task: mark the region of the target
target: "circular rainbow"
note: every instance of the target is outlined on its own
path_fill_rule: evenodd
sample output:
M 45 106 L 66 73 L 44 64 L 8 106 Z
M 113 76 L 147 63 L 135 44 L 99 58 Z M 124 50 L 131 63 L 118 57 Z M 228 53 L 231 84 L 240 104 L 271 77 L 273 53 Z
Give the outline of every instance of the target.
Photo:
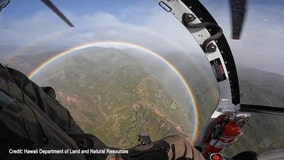
M 127 42 L 115 41 L 98 41 L 100 42 L 95 42 L 82 45 L 75 47 L 72 48 L 59 53 L 44 62 L 32 71 L 28 76 L 31 79 L 43 69 L 53 62 L 60 58 L 79 50 L 97 46 L 115 46 L 115 45 L 128 47 L 130 48 L 134 48 L 145 52 L 150 54 L 154 56 L 165 63 L 168 66 L 176 73 L 182 82 L 186 89 L 192 101 L 193 108 L 194 110 L 195 120 L 193 140 L 192 143 L 194 144 L 196 140 L 197 136 L 198 128 L 198 111 L 196 101 L 194 96 L 192 90 L 178 70 L 168 61 L 162 57 L 157 53 L 149 49 L 139 45 Z

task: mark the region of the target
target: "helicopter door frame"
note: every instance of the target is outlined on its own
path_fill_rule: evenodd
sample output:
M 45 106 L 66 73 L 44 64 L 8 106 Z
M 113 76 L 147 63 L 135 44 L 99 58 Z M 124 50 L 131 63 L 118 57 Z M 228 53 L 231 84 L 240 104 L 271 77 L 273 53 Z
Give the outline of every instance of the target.
M 205 129 L 199 136 L 197 140 L 196 145 L 202 149 L 208 144 L 205 141 L 210 135 L 211 132 L 217 122 L 218 117 L 225 114 L 230 115 L 239 111 L 240 109 L 240 98 L 238 77 L 236 68 L 233 56 L 230 48 L 224 35 L 223 34 L 222 30 L 211 15 L 203 5 L 199 1 L 193 0 L 156 0 L 163 9 L 172 14 L 183 24 L 195 39 L 200 47 L 201 47 L 213 70 L 218 85 L 219 93 L 219 102 L 214 112 L 209 120 Z

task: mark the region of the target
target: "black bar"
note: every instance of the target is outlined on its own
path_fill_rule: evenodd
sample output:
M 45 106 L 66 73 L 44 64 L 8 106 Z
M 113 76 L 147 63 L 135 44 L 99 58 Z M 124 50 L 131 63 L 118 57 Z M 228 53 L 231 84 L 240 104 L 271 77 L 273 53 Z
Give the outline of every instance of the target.
M 1 10 L 7 6 L 10 2 L 10 0 L 0 0 L 0 13 L 1 11 Z
M 235 39 L 240 39 L 240 35 L 243 27 L 243 23 L 245 18 L 246 10 L 246 0 L 230 0 L 232 23 L 232 38 Z
M 233 32 L 232 33 L 233 39 L 240 39 L 241 32 L 243 27 L 244 20 L 246 12 L 246 0 L 230 0 L 231 10 L 232 24 L 232 28 Z
M 255 105 L 241 104 L 240 107 L 240 111 L 243 112 L 250 112 L 259 113 L 272 114 L 283 115 L 284 117 L 284 108 L 278 107 L 265 106 L 259 105 Z
M 74 26 L 63 14 L 64 13 L 61 13 L 53 3 L 49 0 L 40 0 L 45 4 L 55 13 L 67 24 L 71 27 L 75 27 Z

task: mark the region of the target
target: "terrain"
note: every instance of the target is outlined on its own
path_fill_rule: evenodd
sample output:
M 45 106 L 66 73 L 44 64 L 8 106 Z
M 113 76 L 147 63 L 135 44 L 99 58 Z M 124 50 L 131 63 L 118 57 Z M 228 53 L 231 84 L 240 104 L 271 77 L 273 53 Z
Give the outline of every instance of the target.
M 159 73 L 159 67 L 156 68 L 146 67 L 136 59 L 126 54 L 116 54 L 124 51 L 113 48 L 107 51 L 100 49 L 99 51 L 106 54 L 93 55 L 85 54 L 80 56 L 66 57 L 66 59 L 58 61 L 35 77 L 35 81 L 41 85 L 48 85 L 54 87 L 57 92 L 57 99 L 72 112 L 71 113 L 86 132 L 93 133 L 110 145 L 121 147 L 128 147 L 138 143 L 136 135 L 138 131 L 149 131 L 151 138 L 155 140 L 170 134 L 179 134 L 192 138 L 193 131 L 192 112 L 184 102 L 184 96 L 175 95 L 182 90 L 173 91 L 176 85 L 172 81 L 166 88 L 167 81 L 163 82 L 162 73 Z M 283 139 L 284 131 L 284 115 L 278 115 L 254 114 L 249 123 L 243 129 L 243 135 L 238 137 L 238 141 L 224 151 L 226 155 L 232 155 L 244 150 L 254 150 L 260 153 L 275 149 L 284 148 L 284 143 Z M 240 65 L 239 65 L 238 71 L 241 97 L 241 103 L 266 105 L 284 107 L 284 76 Z M 166 58 L 179 69 L 189 83 L 195 96 L 199 112 L 199 127 L 202 129 L 213 110 L 218 100 L 218 92 L 213 82 L 209 82 L 208 78 L 199 73 L 190 63 L 188 66 L 183 65 L 181 58 L 170 55 Z M 10 66 L 17 68 L 25 73 L 29 73 L 33 68 L 58 52 L 58 51 L 32 55 L 28 55 L 16 56 L 6 63 Z
M 54 87 L 57 93 L 57 98 L 63 105 L 67 107 L 77 122 L 85 132 L 93 134 L 97 136 L 110 146 L 126 148 L 137 144 L 137 132 L 148 132 L 153 140 L 159 139 L 168 135 L 177 134 L 192 138 L 194 127 L 194 119 L 190 120 L 189 115 L 191 114 L 189 106 L 186 106 L 173 97 L 172 95 L 152 73 L 142 66 L 128 54 L 123 53 L 119 50 L 113 49 L 99 49 L 99 55 L 97 49 L 95 54 L 93 50 L 88 51 L 83 54 L 79 53 L 64 58 L 50 65 L 39 74 L 34 77 L 35 81 L 42 86 L 51 85 Z

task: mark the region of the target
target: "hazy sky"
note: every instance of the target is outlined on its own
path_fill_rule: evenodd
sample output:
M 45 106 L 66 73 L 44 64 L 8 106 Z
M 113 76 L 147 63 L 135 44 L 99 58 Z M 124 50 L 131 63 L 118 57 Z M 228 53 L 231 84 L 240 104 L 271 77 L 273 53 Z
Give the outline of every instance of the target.
M 66 46 L 74 46 L 96 41 L 124 41 L 133 43 L 144 46 L 157 52 L 172 51 L 182 52 L 189 55 L 189 57 L 204 56 L 196 43 L 184 27 L 170 14 L 161 9 L 155 0 L 133 1 L 135 0 L 124 0 L 120 1 L 116 0 L 86 0 L 82 1 L 68 0 L 53 0 L 53 2 L 70 20 L 76 27 L 71 29 L 39 0 L 21 1 L 11 0 L 10 4 L 0 12 L 0 45 L 14 45 L 26 47 L 51 46 L 65 45 Z M 248 0 L 248 10 L 245 25 L 242 34 L 241 41 L 231 40 L 230 15 L 229 11 L 228 0 L 219 0 L 218 2 L 210 0 L 200 0 L 202 2 L 224 30 L 225 36 L 227 37 L 235 58 L 237 66 L 244 64 L 250 65 L 257 68 L 278 73 L 284 75 L 284 52 L 283 38 L 284 32 L 284 0 Z

